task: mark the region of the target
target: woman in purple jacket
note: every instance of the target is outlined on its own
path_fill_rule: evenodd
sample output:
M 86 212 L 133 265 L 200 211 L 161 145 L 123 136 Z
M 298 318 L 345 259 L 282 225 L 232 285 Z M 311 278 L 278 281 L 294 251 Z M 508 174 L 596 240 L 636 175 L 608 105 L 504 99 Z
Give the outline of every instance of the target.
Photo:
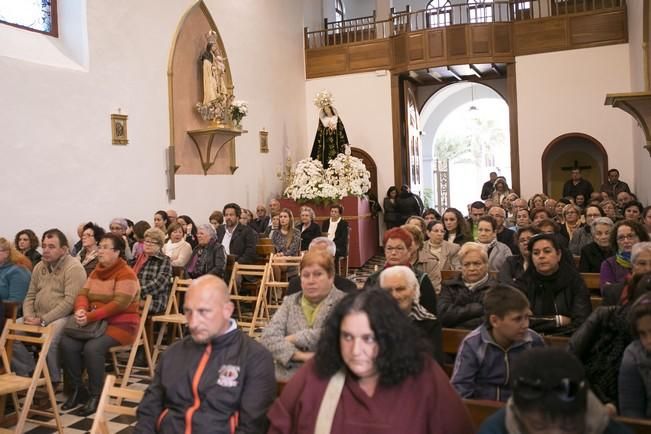
M 637 243 L 643 241 L 649 241 L 649 235 L 640 223 L 630 220 L 624 220 L 616 223 L 611 232 L 610 237 L 610 243 L 616 254 L 603 261 L 600 270 L 600 284 L 602 295 L 606 285 L 611 284 L 624 282 L 626 278 L 630 275 L 632 266 L 631 261 L 631 254 L 633 246 Z

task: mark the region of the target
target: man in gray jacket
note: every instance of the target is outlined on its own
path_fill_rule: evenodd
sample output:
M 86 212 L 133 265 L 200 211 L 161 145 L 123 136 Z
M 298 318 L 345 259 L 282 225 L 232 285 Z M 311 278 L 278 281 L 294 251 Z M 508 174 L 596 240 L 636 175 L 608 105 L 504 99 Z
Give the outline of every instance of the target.
M 75 299 L 79 291 L 86 281 L 86 272 L 78 259 L 71 256 L 68 252 L 68 242 L 66 236 L 58 229 L 50 229 L 43 234 L 42 241 L 42 260 L 33 269 L 31 280 L 23 305 L 23 317 L 17 321 L 30 325 L 46 326 L 52 324 L 53 330 L 53 338 L 47 357 L 47 362 L 52 382 L 57 383 L 61 381 L 60 368 L 58 353 L 59 343 L 67 317 L 72 313 Z M 15 342 L 12 360 L 12 367 L 18 375 L 29 376 L 36 366 L 32 355 L 22 343 Z

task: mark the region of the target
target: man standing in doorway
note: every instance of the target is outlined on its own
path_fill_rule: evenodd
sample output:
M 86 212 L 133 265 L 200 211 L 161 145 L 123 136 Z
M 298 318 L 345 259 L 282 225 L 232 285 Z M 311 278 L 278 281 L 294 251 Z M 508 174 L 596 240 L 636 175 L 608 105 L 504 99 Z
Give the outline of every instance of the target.
M 570 197 L 575 199 L 577 195 L 583 195 L 584 198 L 589 198 L 593 191 L 593 187 L 590 182 L 582 178 L 581 170 L 578 168 L 574 168 L 571 172 L 571 179 L 564 184 L 562 197 Z
M 484 183 L 482 188 L 481 195 L 481 200 L 485 200 L 490 198 L 494 190 L 494 184 L 497 178 L 497 173 L 492 171 L 489 175 L 489 180 Z
M 618 194 L 622 192 L 631 193 L 630 189 L 627 183 L 619 180 L 620 173 L 619 173 L 618 169 L 613 168 L 608 171 L 608 178 L 606 183 L 602 184 L 600 191 L 604 199 L 616 200 Z

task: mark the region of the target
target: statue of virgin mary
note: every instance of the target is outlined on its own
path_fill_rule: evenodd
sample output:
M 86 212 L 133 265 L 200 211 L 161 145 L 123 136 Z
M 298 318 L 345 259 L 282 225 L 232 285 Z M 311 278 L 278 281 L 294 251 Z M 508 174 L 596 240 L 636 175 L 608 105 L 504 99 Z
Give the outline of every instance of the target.
M 329 92 L 324 90 L 318 93 L 314 101 L 316 106 L 320 108 L 318 125 L 316 135 L 311 153 L 311 158 L 320 160 L 325 168 L 328 166 L 328 162 L 339 154 L 344 152 L 345 146 L 349 144 L 343 123 L 336 110 L 332 105 L 333 100 L 332 96 Z

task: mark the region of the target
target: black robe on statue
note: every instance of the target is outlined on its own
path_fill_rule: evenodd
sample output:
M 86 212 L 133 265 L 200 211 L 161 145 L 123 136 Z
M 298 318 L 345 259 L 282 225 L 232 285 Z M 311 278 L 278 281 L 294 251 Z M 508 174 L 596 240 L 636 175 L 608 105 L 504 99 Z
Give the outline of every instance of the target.
M 333 107 L 329 106 L 319 112 L 320 113 L 316 135 L 310 157 L 321 161 L 326 169 L 330 160 L 335 158 L 340 153 L 344 153 L 345 147 L 348 143 L 346 132 L 343 123 Z M 328 125 L 330 121 L 334 124 L 332 128 Z

